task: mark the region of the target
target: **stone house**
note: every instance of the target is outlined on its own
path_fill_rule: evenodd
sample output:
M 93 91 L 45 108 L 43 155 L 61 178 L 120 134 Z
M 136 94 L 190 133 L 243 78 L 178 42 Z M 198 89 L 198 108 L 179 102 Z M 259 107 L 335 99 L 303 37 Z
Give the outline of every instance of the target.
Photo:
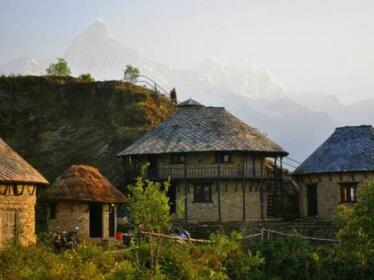
M 356 192 L 366 181 L 374 179 L 374 130 L 372 126 L 368 125 L 360 126 L 348 126 L 337 128 L 333 134 L 315 151 L 295 170 L 293 175 L 299 186 L 300 213 L 301 217 L 317 217 L 323 219 L 331 219 L 335 217 L 337 205 L 344 203 L 351 204 L 357 202 Z
M 36 242 L 35 227 L 35 215 L 36 193 L 36 188 L 48 184 L 47 180 L 8 145 L 0 137 L 0 249 L 8 242 L 16 242 L 22 245 L 28 245 Z
M 105 240 L 115 236 L 117 220 L 116 213 L 116 205 L 126 202 L 125 196 L 106 179 L 96 168 L 85 165 L 73 165 L 65 171 L 54 182 L 39 198 L 41 202 L 48 203 L 47 220 L 48 231 L 65 230 L 73 230 L 79 226 L 79 238 L 88 239 L 92 238 Z
M 124 163 L 126 181 L 129 182 L 139 175 L 140 166 L 145 162 L 149 163 L 148 169 L 145 176 L 151 180 L 160 181 L 171 180 L 171 186 L 168 192 L 172 214 L 176 211 L 176 202 L 182 202 L 184 209 L 182 215 L 187 222 L 219 222 L 260 220 L 280 215 L 282 184 L 282 172 L 273 172 L 274 168 L 269 168 L 269 159 L 273 160 L 271 165 L 275 166 L 278 159 L 282 162 L 282 157 L 289 155 L 282 148 L 256 129 L 249 126 L 228 112 L 222 107 L 207 107 L 191 99 L 178 105 L 175 114 L 121 152 L 118 156 L 122 158 Z

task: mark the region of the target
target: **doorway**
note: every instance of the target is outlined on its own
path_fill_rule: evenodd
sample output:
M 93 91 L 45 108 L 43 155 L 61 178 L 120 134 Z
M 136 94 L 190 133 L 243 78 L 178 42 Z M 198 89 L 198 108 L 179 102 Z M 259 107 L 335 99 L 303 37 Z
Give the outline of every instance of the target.
M 114 237 L 115 235 L 115 225 L 116 221 L 115 220 L 116 212 L 116 208 L 113 206 L 109 206 L 109 237 Z
M 103 208 L 101 204 L 90 204 L 89 219 L 89 230 L 90 236 L 91 238 L 102 237 L 103 235 Z
M 16 210 L 4 210 L 3 209 L 2 214 L 1 231 L 2 229 L 1 236 L 0 245 L 4 245 L 7 243 L 12 241 L 15 242 L 17 241 L 17 218 L 18 214 Z
M 176 191 L 177 183 L 176 181 L 172 181 L 169 187 L 167 194 L 168 198 L 169 198 L 170 214 L 175 214 L 177 209 L 176 200 Z
M 311 185 L 307 185 L 307 216 L 310 217 L 314 217 L 318 215 L 317 193 L 317 185 L 315 184 Z

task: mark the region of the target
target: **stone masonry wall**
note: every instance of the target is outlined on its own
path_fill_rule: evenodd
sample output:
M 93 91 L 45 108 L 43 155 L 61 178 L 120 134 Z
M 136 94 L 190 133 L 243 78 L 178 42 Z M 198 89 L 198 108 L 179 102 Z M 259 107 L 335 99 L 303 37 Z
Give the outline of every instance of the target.
M 188 220 L 192 222 L 203 221 L 219 221 L 218 204 L 218 195 L 216 183 L 216 178 L 206 178 L 198 180 L 189 178 L 187 201 L 187 208 Z M 221 215 L 222 221 L 243 221 L 243 198 L 242 185 L 243 181 L 239 179 L 221 179 Z M 265 170 L 265 158 L 257 156 L 254 161 L 252 155 L 238 152 L 233 152 L 231 155 L 231 163 L 221 163 L 221 174 L 223 178 L 225 170 L 242 170 L 245 166 L 247 175 L 253 174 L 253 162 L 258 170 Z M 259 187 L 255 180 L 248 179 L 244 181 L 246 193 L 245 197 L 246 213 L 246 220 L 257 220 L 261 219 L 261 203 Z M 195 153 L 187 154 L 185 160 L 188 168 L 207 168 L 214 171 L 217 167 L 215 155 L 215 152 L 208 152 L 204 153 Z M 194 183 L 208 182 L 212 184 L 212 202 L 206 203 L 194 202 Z M 184 164 L 176 164 L 170 163 L 170 155 L 164 154 L 159 157 L 158 164 L 160 168 L 178 168 L 183 169 Z M 177 201 L 184 198 L 184 184 L 183 180 L 179 180 L 177 188 Z M 265 219 L 266 217 L 266 193 L 264 193 L 263 207 L 264 207 L 263 213 Z
M 15 195 L 13 191 L 12 185 L 9 185 L 7 194 L 0 194 L 0 249 L 2 245 L 1 243 L 2 237 L 2 227 L 3 223 L 2 218 L 3 211 L 10 210 L 15 210 L 17 213 L 17 228 L 15 233 L 18 237 L 17 240 L 19 244 L 24 245 L 28 245 L 32 244 L 36 242 L 35 227 L 35 215 L 36 193 L 36 189 L 33 193 L 33 189 L 37 187 L 33 185 L 24 185 L 23 193 L 19 195 Z
M 70 201 L 65 201 L 61 202 L 56 202 L 56 218 L 51 220 L 50 215 L 50 209 L 48 209 L 48 231 L 56 231 L 59 226 L 59 230 L 66 230 L 68 231 L 73 230 L 79 225 L 79 237 L 83 239 L 90 239 L 89 232 L 89 203 L 82 202 L 76 201 L 68 202 Z M 106 203 L 103 207 L 103 239 L 109 239 L 109 207 Z
M 341 204 L 340 183 L 358 182 L 357 188 L 360 188 L 368 180 L 374 180 L 374 172 L 368 173 L 348 172 L 346 173 L 340 173 L 316 175 L 307 175 L 298 177 L 298 183 L 300 187 L 299 195 L 300 207 L 300 217 L 307 217 L 307 210 L 308 206 L 307 197 L 307 185 L 317 184 L 317 196 L 318 218 L 327 219 L 335 218 L 337 206 Z
M 222 180 L 221 185 L 221 213 L 222 221 L 243 221 L 243 203 L 242 180 Z M 199 202 L 194 202 L 194 183 L 202 182 L 201 181 L 190 181 L 189 184 L 187 198 L 187 213 L 189 222 L 202 222 L 219 221 L 218 200 L 218 194 L 215 180 L 212 181 L 212 202 L 203 203 Z M 245 200 L 246 220 L 261 220 L 261 203 L 259 185 L 252 181 L 247 180 L 245 183 Z M 179 181 L 177 188 L 177 201 L 184 198 L 184 185 L 183 181 Z M 264 192 L 263 213 L 265 219 L 266 217 L 266 192 Z M 210 180 L 206 180 L 207 183 Z

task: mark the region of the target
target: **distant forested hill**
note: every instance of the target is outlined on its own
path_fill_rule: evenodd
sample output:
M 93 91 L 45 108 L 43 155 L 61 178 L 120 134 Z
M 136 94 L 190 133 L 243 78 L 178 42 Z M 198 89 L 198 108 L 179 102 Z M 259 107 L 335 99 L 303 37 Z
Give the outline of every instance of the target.
M 9 77 L 1 76 L 0 81 L 0 136 L 28 161 L 52 182 L 59 175 L 72 164 L 79 163 L 84 163 L 92 165 L 100 169 L 102 173 L 116 184 L 121 183 L 121 176 L 123 172 L 120 160 L 115 155 L 123 149 L 138 137 L 159 123 L 172 113 L 172 109 L 167 98 L 141 87 L 117 81 L 111 81 L 84 83 L 78 79 L 70 77 L 64 78 L 56 78 L 33 76 L 21 76 Z

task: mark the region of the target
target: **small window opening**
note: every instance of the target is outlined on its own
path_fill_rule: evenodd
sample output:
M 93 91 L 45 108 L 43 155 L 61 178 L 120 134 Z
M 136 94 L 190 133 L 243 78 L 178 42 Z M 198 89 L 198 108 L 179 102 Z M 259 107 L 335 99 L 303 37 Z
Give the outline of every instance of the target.
M 210 184 L 195 184 L 194 187 L 194 202 L 212 202 L 212 185 Z
M 341 203 L 348 203 L 357 202 L 356 192 L 357 186 L 356 184 L 345 184 L 341 186 Z
M 56 205 L 55 203 L 51 203 L 50 205 L 49 203 L 49 213 L 50 211 L 49 219 L 55 219 L 56 217 Z

